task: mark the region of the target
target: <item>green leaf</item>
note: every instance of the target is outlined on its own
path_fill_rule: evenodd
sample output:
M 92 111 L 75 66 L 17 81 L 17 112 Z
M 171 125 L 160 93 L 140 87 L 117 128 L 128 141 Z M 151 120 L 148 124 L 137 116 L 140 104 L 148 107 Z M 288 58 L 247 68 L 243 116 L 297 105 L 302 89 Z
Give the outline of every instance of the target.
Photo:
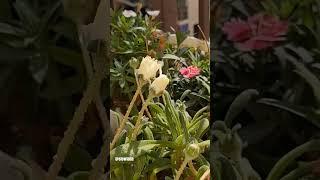
M 0 57 L 0 62 L 3 63 L 10 63 L 8 64 L 14 63 L 12 64 L 23 61 L 27 61 L 29 60 L 36 55 L 36 52 L 35 52 L 31 50 L 22 49 L 18 48 L 11 48 L 6 46 L 0 45 L 0 52 L 1 56 Z
M 39 29 L 40 29 L 39 31 L 40 33 L 47 29 L 50 22 L 52 22 L 52 19 L 60 6 L 61 6 L 61 1 L 58 1 L 56 2 L 49 8 L 48 9 L 44 15 L 42 16 L 40 25 Z
M 177 33 L 176 31 L 177 44 L 178 48 L 182 42 L 187 38 L 187 33 L 179 31 Z
M 50 47 L 49 48 L 49 52 L 51 56 L 52 56 L 54 61 L 62 64 L 68 66 L 72 67 L 80 71 L 82 67 L 83 58 L 80 52 L 77 52 L 73 50 L 59 47 L 57 46 L 52 46 Z
M 48 59 L 47 59 L 43 57 L 37 57 L 39 58 L 34 58 L 30 61 L 29 65 L 29 69 L 34 79 L 38 84 L 42 84 L 42 83 L 46 77 L 46 76 L 48 69 Z
M 1 23 L 0 21 L 0 33 L 4 34 L 11 35 L 15 36 L 20 37 L 24 36 L 26 32 L 22 29 L 18 27 L 16 27 L 10 24 L 5 23 Z
M 187 129 L 187 125 L 186 123 L 187 119 L 184 118 L 183 113 L 184 112 L 179 111 L 179 118 L 183 132 L 183 134 L 185 138 L 186 142 L 189 142 L 190 135 Z
M 232 2 L 232 6 L 239 11 L 245 15 L 248 16 L 250 15 L 247 10 L 245 5 L 244 4 L 242 0 L 236 0 Z
M 313 54 L 304 48 L 302 47 L 296 47 L 293 45 L 290 44 L 285 46 L 288 50 L 289 49 L 298 55 L 301 59 L 303 61 L 307 63 L 310 63 L 314 61 Z
M 320 106 L 320 81 L 315 74 L 314 74 L 309 70 L 305 67 L 305 65 L 298 61 L 291 55 L 286 52 L 283 48 L 279 47 L 277 48 L 275 48 L 275 54 L 282 60 L 287 60 L 293 64 L 294 64 L 296 68 L 295 72 L 299 75 L 312 87 L 314 95 L 319 105 L 317 106 Z
M 170 159 L 166 158 L 158 158 L 160 159 L 156 159 L 153 163 L 148 166 L 147 171 L 147 172 L 151 171 L 150 180 L 155 180 L 158 178 L 156 178 L 158 173 L 166 169 L 169 169 L 174 167 L 171 164 L 171 163 Z
M 34 29 L 37 28 L 38 21 L 39 23 L 40 21 L 40 17 L 35 14 L 35 10 L 31 8 L 29 4 L 25 3 L 27 2 L 22 0 L 17 0 L 14 4 L 15 9 L 17 12 L 19 17 L 23 23 L 24 24 L 26 24 L 29 31 L 32 32 L 33 32 Z
M 259 93 L 257 90 L 253 89 L 247 89 L 239 94 L 232 103 L 225 117 L 224 121 L 225 121 L 227 126 L 231 128 L 232 122 L 237 116 L 240 113 L 244 110 L 251 101 L 259 95 Z
M 143 135 L 144 135 L 146 140 L 154 140 L 154 138 L 152 130 L 148 127 L 146 127 L 143 131 Z
M 91 169 L 91 163 L 93 159 L 89 153 L 84 149 L 79 146 L 73 144 L 69 151 L 63 165 L 66 170 L 70 172 L 79 171 L 87 171 Z
M 316 126 L 320 128 L 320 119 L 318 115 L 317 116 L 317 112 L 310 107 L 299 106 L 285 102 L 282 102 L 275 99 L 264 98 L 257 100 L 257 103 L 263 104 L 265 105 L 274 107 L 291 113 L 301 117 L 309 121 Z
M 207 170 L 210 170 L 210 167 L 205 165 L 201 166 L 198 170 L 195 180 L 200 180 L 200 179 Z
M 77 171 L 79 172 L 75 172 L 68 176 L 67 180 L 88 180 L 89 176 L 89 172 L 87 171 Z
M 264 8 L 265 9 L 273 14 L 278 14 L 279 16 L 280 12 L 280 11 L 278 7 L 274 2 L 273 0 L 267 0 L 265 1 L 260 1 L 262 5 Z
M 191 134 L 196 138 L 201 138 L 206 132 L 209 128 L 210 124 L 209 120 L 205 118 L 206 119 L 202 119 L 197 122 L 192 126 L 189 129 L 190 134 Z
M 164 59 L 168 59 L 179 60 L 180 62 L 181 58 L 175 55 L 171 54 L 166 54 L 161 58 Z

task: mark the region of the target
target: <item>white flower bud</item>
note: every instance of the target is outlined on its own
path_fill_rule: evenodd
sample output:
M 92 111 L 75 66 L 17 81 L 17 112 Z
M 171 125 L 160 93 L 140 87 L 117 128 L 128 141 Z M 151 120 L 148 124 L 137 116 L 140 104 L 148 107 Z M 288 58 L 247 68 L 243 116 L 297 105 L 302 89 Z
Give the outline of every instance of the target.
M 177 39 L 175 34 L 170 34 L 167 39 L 167 43 L 173 45 L 177 45 Z
M 131 17 L 136 17 L 137 16 L 136 12 L 135 12 L 131 10 L 124 10 L 122 14 L 126 17 L 128 18 Z
M 139 69 L 137 69 L 137 74 L 142 77 L 143 81 L 148 81 L 155 77 L 156 75 L 156 74 L 161 67 L 161 65 L 156 59 L 149 57 L 151 56 L 147 56 L 143 58 L 140 64 Z
M 153 11 L 147 10 L 147 12 L 146 10 L 147 14 L 153 17 L 157 17 L 160 13 L 160 11 L 159 10 L 155 10 Z
M 170 80 L 169 79 L 166 75 L 162 74 L 154 80 L 150 86 L 150 94 L 154 95 L 155 96 L 160 96 L 164 91 L 169 83 Z

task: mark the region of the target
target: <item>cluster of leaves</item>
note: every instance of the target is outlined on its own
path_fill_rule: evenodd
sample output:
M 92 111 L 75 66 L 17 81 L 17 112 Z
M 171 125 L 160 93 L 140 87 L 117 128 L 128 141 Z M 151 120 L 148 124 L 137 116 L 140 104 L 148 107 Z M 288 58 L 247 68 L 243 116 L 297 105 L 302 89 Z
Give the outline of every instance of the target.
M 116 148 L 110 152 L 111 168 L 111 178 L 114 179 L 159 179 L 171 179 L 176 172 L 180 167 L 184 158 L 185 158 L 184 151 L 187 145 L 192 144 L 196 144 L 200 147 L 202 154 L 210 145 L 210 140 L 201 140 L 209 129 L 208 108 L 200 109 L 195 116 L 191 117 L 186 110 L 186 107 L 183 102 L 179 101 L 174 102 L 171 98 L 168 92 L 165 92 L 162 101 L 156 102 L 149 105 L 152 117 L 152 122 L 146 118 L 143 121 L 141 131 L 138 137 L 138 141 L 129 142 L 128 136 L 133 131 L 135 116 L 132 117 L 132 122 L 127 122 L 126 128 L 117 144 Z M 204 172 L 210 168 L 209 163 L 203 155 L 199 154 L 192 162 L 197 172 L 196 174 L 192 171 L 190 166 L 184 170 L 184 178 L 191 176 L 201 177 Z M 115 161 L 116 157 L 134 157 L 134 162 L 123 162 Z
M 253 167 L 263 179 L 276 179 L 281 177 L 285 179 L 290 177 L 298 178 L 319 179 L 311 171 L 315 166 L 309 168 L 305 173 L 292 175 L 303 167 L 295 156 L 289 164 L 282 164 L 281 171 L 276 177 L 272 175 L 274 171 L 273 167 L 279 169 L 278 161 L 281 156 L 286 157 L 292 149 L 318 136 L 320 126 L 319 102 L 318 98 L 320 90 L 319 58 L 319 11 L 320 6 L 318 1 L 303 1 L 287 0 L 279 2 L 271 0 L 259 1 L 226 0 L 219 3 L 217 9 L 224 9 L 223 13 L 218 14 L 213 11 L 214 15 L 220 15 L 216 19 L 214 29 L 214 37 L 211 49 L 213 62 L 215 66 L 215 91 L 213 103 L 214 114 L 216 120 L 224 120 L 228 128 L 233 127 L 237 121 L 244 126 L 237 131 L 247 146 L 242 146 L 241 151 L 250 161 Z M 246 52 L 234 48 L 233 42 L 228 41 L 222 29 L 224 23 L 232 18 L 239 18 L 243 19 L 261 12 L 266 12 L 281 18 L 289 23 L 289 29 L 285 41 L 276 44 L 271 48 Z M 319 144 L 316 143 L 312 145 L 314 152 L 304 154 L 299 160 L 306 162 L 314 161 L 319 153 Z M 222 179 L 228 179 L 225 172 L 221 169 Z M 283 168 L 288 170 L 284 173 Z

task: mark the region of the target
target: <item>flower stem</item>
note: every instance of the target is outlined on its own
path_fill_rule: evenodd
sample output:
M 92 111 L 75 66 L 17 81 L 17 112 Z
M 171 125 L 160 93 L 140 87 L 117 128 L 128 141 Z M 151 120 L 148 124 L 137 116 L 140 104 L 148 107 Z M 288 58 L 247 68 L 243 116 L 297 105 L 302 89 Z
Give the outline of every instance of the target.
M 198 173 L 193 164 L 192 161 L 189 161 L 188 164 L 193 174 L 196 176 L 197 174 Z
M 185 158 L 179 169 L 174 179 L 175 180 L 179 180 L 183 172 L 183 171 L 188 163 L 188 160 L 186 159 Z
M 142 104 L 146 103 L 145 102 L 145 100 L 142 92 L 140 90 L 140 93 L 139 93 Z M 151 115 L 147 107 L 146 112 L 146 113 L 150 120 L 152 119 Z M 137 77 L 136 78 L 136 83 L 139 84 L 139 81 Z M 136 72 L 135 73 L 136 75 Z
M 146 113 L 149 119 L 152 120 L 152 117 L 150 113 L 148 108 L 146 108 Z M 143 105 L 145 102 L 145 100 L 143 96 L 142 92 L 140 92 L 140 98 L 142 102 Z
M 210 180 L 210 169 L 208 169 L 200 178 L 200 180 Z
M 138 134 L 138 130 L 139 131 L 142 118 L 143 115 L 145 110 L 147 109 L 148 105 L 152 98 L 153 97 L 149 95 L 146 101 L 143 105 L 138 115 L 137 121 L 134 128 L 132 135 L 132 139 L 130 140 L 135 140 Z
M 110 150 L 112 150 L 114 147 L 120 136 L 120 134 L 124 128 L 129 116 L 135 102 L 137 98 L 141 91 L 141 87 L 138 83 L 136 91 L 131 101 L 124 117 L 121 122 L 121 124 L 119 128 L 118 128 L 114 137 L 110 146 Z

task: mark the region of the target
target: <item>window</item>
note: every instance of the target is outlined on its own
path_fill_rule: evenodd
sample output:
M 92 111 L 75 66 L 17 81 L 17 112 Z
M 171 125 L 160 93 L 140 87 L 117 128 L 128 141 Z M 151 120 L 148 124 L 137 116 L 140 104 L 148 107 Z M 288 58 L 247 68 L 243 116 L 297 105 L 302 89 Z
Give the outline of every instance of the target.
M 184 20 L 188 18 L 188 6 L 186 0 L 177 0 L 178 16 L 178 20 Z

